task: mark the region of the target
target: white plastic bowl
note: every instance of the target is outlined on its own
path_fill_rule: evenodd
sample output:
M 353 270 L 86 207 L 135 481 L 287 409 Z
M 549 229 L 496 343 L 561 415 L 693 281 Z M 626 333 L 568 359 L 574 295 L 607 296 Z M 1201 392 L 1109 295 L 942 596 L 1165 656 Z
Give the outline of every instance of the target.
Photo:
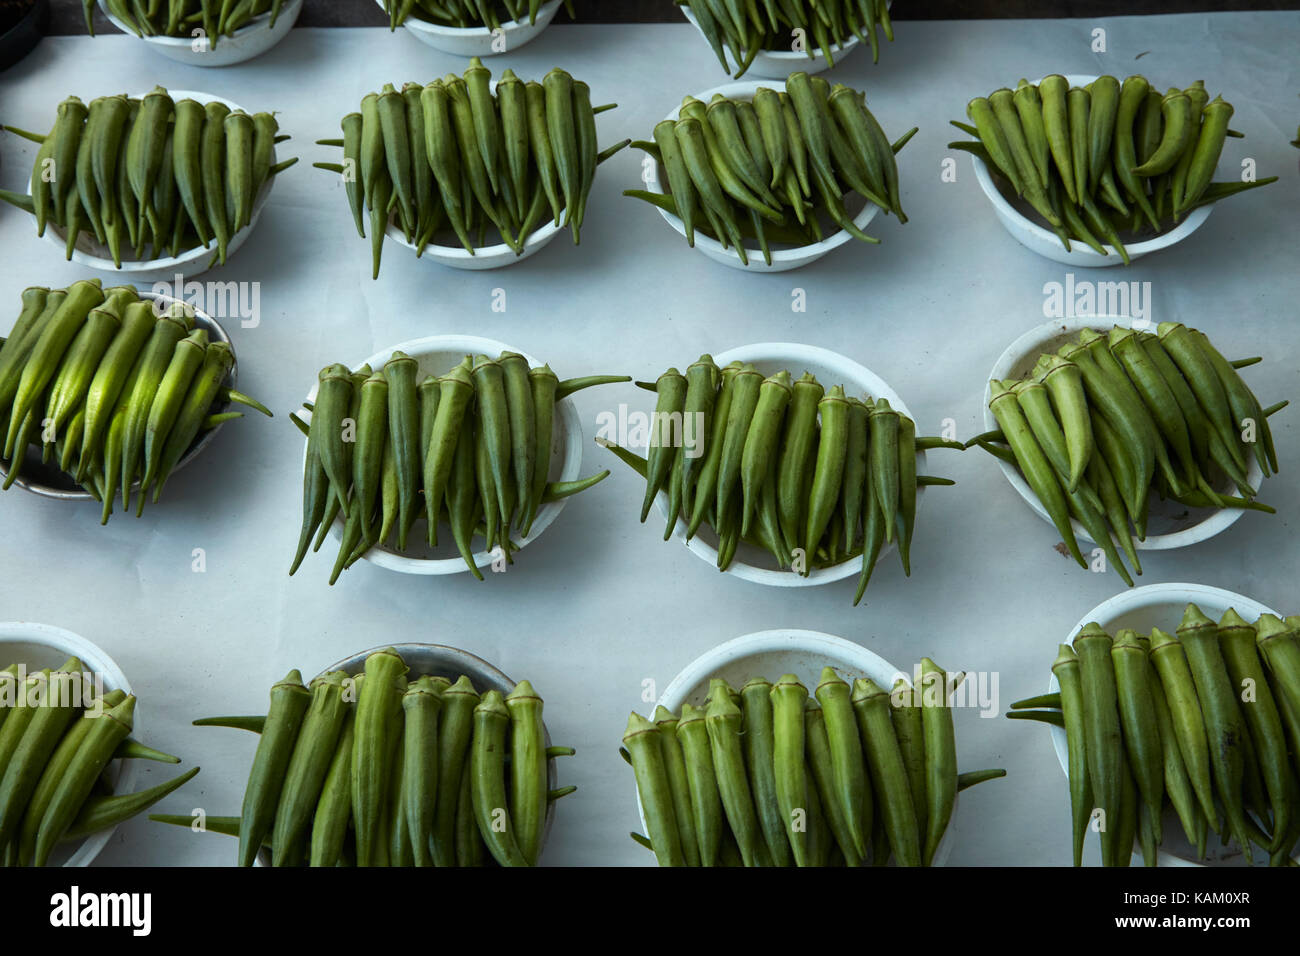
M 216 47 L 209 48 L 207 36 L 143 36 L 139 39 L 166 58 L 191 66 L 229 66 L 260 56 L 285 38 L 298 20 L 298 14 L 303 12 L 303 0 L 287 0 L 276 19 L 276 26 L 270 26 L 270 13 L 264 13 L 239 27 L 232 36 L 218 36 Z M 99 0 L 99 9 L 117 29 L 130 36 L 135 36 L 134 31 L 122 21 L 109 12 L 103 0 Z
M 909 417 L 914 417 L 894 390 L 872 371 L 840 354 L 819 347 L 793 343 L 758 343 L 732 349 L 715 356 L 715 362 L 722 367 L 736 360 L 752 364 L 765 376 L 787 369 L 796 380 L 806 369 L 827 389 L 836 384 L 844 385 L 846 395 L 860 397 L 864 393 L 875 399 L 886 398 L 895 410 Z M 770 554 L 742 541 L 727 572 L 747 581 L 777 587 L 805 587 L 822 585 L 858 575 L 861 569 L 861 558 L 853 558 L 830 567 L 812 569 L 806 577 L 793 571 L 780 568 Z M 716 535 L 704 524 L 688 543 L 684 522 L 678 522 L 672 536 L 713 568 L 717 565 Z M 668 496 L 662 491 L 656 500 L 665 524 L 669 515 Z M 926 474 L 926 453 L 922 451 L 917 454 L 917 474 Z M 894 544 L 884 544 L 878 561 L 893 551 Z M 925 488 L 918 488 L 918 508 Z
M 182 252 L 179 256 L 137 260 L 123 257 L 121 269 L 115 266 L 107 245 L 99 243 L 92 233 L 83 231 L 78 238 L 72 253 L 72 261 L 88 268 L 107 273 L 142 286 L 150 285 L 156 282 L 172 282 L 178 274 L 190 279 L 207 271 L 215 264 L 216 244 L 214 239 L 208 247 L 198 246 Z M 276 177 L 270 175 L 255 198 L 248 226 L 232 235 L 227 245 L 227 260 L 234 255 L 254 229 L 272 190 Z M 186 90 L 168 90 L 169 95 L 175 100 L 188 98 L 200 103 L 222 102 L 233 111 L 243 109 L 231 101 L 212 94 Z M 66 244 L 66 231 L 51 222 L 47 226 L 44 238 L 64 252 Z M 273 146 L 272 165 L 277 161 Z M 136 93 L 131 96 L 139 97 L 146 94 Z
M 184 37 L 148 36 L 139 38 L 152 49 L 170 59 L 188 65 L 202 67 L 222 67 L 244 62 L 268 51 L 287 35 L 296 22 L 302 10 L 303 0 L 286 0 L 274 26 L 270 27 L 270 12 L 254 18 L 231 36 L 220 36 L 214 48 L 208 48 L 206 37 Z M 103 0 L 99 0 L 99 8 L 118 30 L 132 36 L 136 35 L 127 24 L 109 12 Z
M 558 235 L 569 228 L 563 219 L 556 225 L 548 204 L 543 223 L 525 239 L 523 251 L 517 255 L 504 241 L 488 246 L 477 247 L 472 255 L 460 245 L 438 245 L 433 242 L 427 244 L 420 258 L 453 268 L 469 271 L 484 271 L 508 267 L 532 256 L 549 244 Z M 416 243 L 406 240 L 395 213 L 390 217 L 385 236 L 397 244 L 413 252 L 417 251 Z M 445 225 L 438 235 L 450 236 L 450 227 Z M 490 90 L 495 94 L 497 83 L 495 79 L 490 82 Z
M 1164 500 L 1152 494 L 1146 541 L 1133 540 L 1137 550 L 1166 550 L 1191 546 L 1219 534 L 1237 521 L 1245 511 L 1241 508 L 1191 508 L 1168 499 Z M 1135 320 L 1121 316 L 1095 316 L 1081 318 L 1053 320 L 1028 331 L 1013 342 L 998 359 L 989 375 L 989 379 L 1003 380 L 1023 377 L 1029 373 L 1040 354 L 1053 351 L 1076 338 L 1085 327 L 1105 334 L 1112 326 L 1135 327 Z M 1039 516 L 1051 523 L 1046 510 L 1015 467 L 998 459 L 998 464 L 1009 482 Z M 991 392 L 986 382 L 984 393 L 984 420 L 986 430 L 995 430 L 999 427 L 988 405 Z M 1248 464 L 1247 478 L 1253 487 L 1259 488 L 1265 477 L 1253 457 Z M 1092 542 L 1092 538 L 1076 519 L 1070 521 L 1078 539 Z M 1154 332 L 1154 325 L 1141 330 Z M 1232 491 L 1226 484 L 1223 491 Z
M 809 53 L 790 50 L 764 50 L 757 53 L 745 75 L 763 79 L 784 79 L 793 73 L 801 70 L 810 74 L 823 72 L 831 68 L 826 59 L 821 48 L 816 48 L 810 58 Z M 845 56 L 859 45 L 860 40 L 852 34 L 843 45 L 832 44 L 830 51 L 837 67 Z M 698 20 L 688 6 L 681 6 L 682 13 L 692 26 L 699 30 Z M 731 51 L 724 47 L 730 57 Z
M 132 692 L 129 683 L 120 668 L 106 652 L 85 638 L 57 626 L 32 622 L 0 622 L 0 668 L 13 663 L 25 664 L 29 673 L 44 668 L 58 668 L 71 656 L 79 657 L 87 671 L 102 679 L 103 690 L 120 689 L 128 694 Z M 61 846 L 52 855 L 53 864 L 68 867 L 84 867 L 89 865 L 110 841 L 116 827 L 91 834 L 75 847 Z M 134 791 L 138 761 L 119 761 L 110 762 L 109 770 L 115 792 L 124 793 Z M 141 737 L 141 715 L 138 705 L 134 717 L 133 736 Z
M 1071 642 L 1086 623 L 1095 622 L 1113 637 L 1120 628 L 1131 628 L 1142 634 L 1149 634 L 1154 626 L 1172 634 L 1181 619 L 1187 604 L 1194 603 L 1208 616 L 1217 620 L 1231 607 L 1252 624 L 1262 613 L 1278 614 L 1274 610 L 1250 598 L 1221 588 L 1189 583 L 1165 583 L 1144 586 L 1122 592 L 1100 604 L 1078 621 L 1068 634 L 1065 642 Z M 1187 845 L 1180 823 L 1170 809 L 1164 821 L 1164 845 L 1158 851 L 1158 866 L 1206 866 L 1195 858 L 1194 848 Z M 1244 859 L 1238 847 L 1223 848 L 1212 832 L 1207 851 L 1207 859 L 1215 864 L 1244 865 Z M 1064 728 L 1050 726 L 1053 747 L 1062 770 L 1068 776 L 1068 745 Z M 1060 687 L 1053 673 L 1049 679 L 1048 693 L 1056 693 Z M 1140 847 L 1134 847 L 1134 861 L 1141 861 Z M 1261 854 L 1256 847 L 1257 862 Z M 1266 854 L 1261 862 L 1268 863 Z
M 55 465 L 42 463 L 40 451 L 33 446 L 28 446 L 22 472 L 14 481 L 14 485 L 43 497 L 65 500 L 91 500 L 92 496 Z M 234 356 L 233 342 L 225 330 L 212 316 L 192 305 L 195 317 L 195 328 L 207 329 L 211 342 L 221 341 L 230 347 Z M 200 434 L 181 458 L 173 470 L 173 475 L 187 465 L 202 452 L 226 423 L 222 423 Z M 174 297 L 145 291 L 140 293 L 141 300 L 155 300 L 167 303 L 178 301 Z M 224 381 L 225 387 L 232 388 L 236 387 L 238 366 L 236 360 Z M 0 460 L 0 479 L 7 477 L 9 468 Z M 229 410 L 225 405 L 221 410 Z
M 717 262 L 749 273 L 783 272 L 806 266 L 853 239 L 848 231 L 840 230 L 826 236 L 822 241 L 795 248 L 778 248 L 771 251 L 772 265 L 765 262 L 755 240 L 749 240 L 745 245 L 750 264 L 745 265 L 733 248 L 724 248 L 720 242 L 706 235 L 697 228 L 695 232 L 695 249 Z M 695 98 L 707 104 L 718 93 L 732 99 L 750 100 L 760 86 L 784 91 L 784 83 L 741 81 L 723 85 L 695 94 Z M 657 161 L 646 164 L 649 178 L 646 182 L 647 191 L 659 194 L 667 194 Z M 863 200 L 863 207 L 852 219 L 863 231 L 880 210 L 873 202 Z M 685 226 L 679 217 L 659 208 L 662 218 L 685 238 Z M 674 120 L 679 118 L 680 107 L 672 110 L 665 119 Z
M 535 39 L 552 21 L 560 6 L 560 0 L 548 0 L 539 8 L 535 23 L 510 21 L 503 21 L 497 33 L 485 27 L 467 28 L 446 27 L 425 21 L 412 14 L 402 25 L 421 42 L 445 53 L 465 57 L 485 57 L 513 51 Z M 383 0 L 375 0 L 382 9 Z
M 722 678 L 738 690 L 750 678 L 760 676 L 774 682 L 783 674 L 793 673 L 806 685 L 811 697 L 819 681 L 822 668 L 830 665 L 850 685 L 857 678 L 867 678 L 888 691 L 899 676 L 913 681 L 914 674 L 896 667 L 861 645 L 837 636 L 809 630 L 780 628 L 748 634 L 715 646 L 694 660 L 675 676 L 660 696 L 658 703 L 676 715 L 684 703 L 701 706 L 707 696 L 710 678 Z M 936 850 L 933 865 L 942 866 L 950 854 L 957 808 L 955 804 L 948 829 Z M 638 807 L 644 829 L 645 821 L 638 794 Z
M 509 246 L 502 242 L 489 246 L 477 247 L 473 255 L 460 246 L 426 245 L 421 258 L 449 267 L 469 271 L 480 271 L 504 268 L 522 261 L 537 253 L 563 231 L 568 229 L 567 225 L 556 225 L 548 209 L 546 221 L 529 235 L 524 244 L 523 251 L 517 255 Z M 387 238 L 412 252 L 416 252 L 416 244 L 407 240 L 395 219 L 390 219 L 386 232 Z
M 1056 262 L 1078 267 L 1102 267 L 1122 265 L 1123 261 L 1113 246 L 1102 244 L 1110 251 L 1104 256 L 1080 242 L 1072 240 L 1070 251 L 1066 250 L 1057 236 L 1047 227 L 1039 224 L 1015 206 L 994 181 L 992 172 L 978 156 L 972 155 L 971 160 L 976 177 L 1002 225 L 1015 240 L 1028 249 Z M 1212 204 L 1197 208 L 1186 215 L 1175 228 L 1154 237 L 1125 245 L 1131 261 L 1180 242 L 1202 226 L 1214 208 Z M 1098 77 L 1088 75 L 1066 75 L 1071 86 L 1084 86 Z
M 460 335 L 438 335 L 407 341 L 382 350 L 353 367 L 369 364 L 376 372 L 399 350 L 418 360 L 418 379 L 447 372 L 468 354 L 485 354 L 495 357 L 505 350 L 523 354 L 532 368 L 544 364 L 532 356 L 501 342 L 483 337 Z M 363 559 L 386 569 L 409 574 L 434 575 L 468 573 L 469 569 L 457 551 L 445 525 L 441 528 L 438 548 L 430 549 L 427 545 L 426 522 L 421 515 L 412 527 L 406 552 L 400 552 L 386 544 L 368 549 Z M 580 476 L 582 446 L 581 422 L 576 407 L 569 397 L 557 402 L 550 452 L 550 481 L 572 481 Z M 528 536 L 512 538 L 520 550 L 537 539 L 559 515 L 568 499 L 562 500 L 541 504 Z M 473 554 L 476 566 L 484 569 L 496 559 L 492 552 L 481 550 Z M 341 541 L 343 522 L 341 518 L 336 520 L 329 533 L 336 545 Z M 317 389 L 314 385 L 306 400 L 314 403 Z M 300 414 L 308 422 L 311 415 L 303 410 Z

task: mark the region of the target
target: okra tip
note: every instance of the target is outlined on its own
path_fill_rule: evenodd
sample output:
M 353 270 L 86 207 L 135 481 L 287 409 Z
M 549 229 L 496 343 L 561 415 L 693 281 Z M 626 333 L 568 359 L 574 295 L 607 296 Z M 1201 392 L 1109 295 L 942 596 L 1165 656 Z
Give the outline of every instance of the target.
M 134 712 L 137 704 L 137 698 L 133 695 L 128 695 L 123 701 L 108 711 L 106 715 L 130 729 L 133 723 Z
M 1141 649 L 1141 644 L 1137 632 L 1130 628 L 1122 628 L 1117 633 L 1112 647 L 1126 649 Z
M 1076 642 L 1081 638 L 1105 637 L 1110 640 L 1110 635 L 1096 622 L 1087 622 L 1075 637 Z
M 461 675 L 444 693 L 460 693 L 471 694 L 478 696 L 476 691 L 470 678 L 465 675 Z
M 1257 642 L 1262 648 L 1269 642 L 1280 637 L 1289 637 L 1296 629 L 1296 623 L 1291 617 L 1284 620 L 1275 615 L 1267 613 L 1260 616 L 1255 624 Z
M 622 740 L 626 743 L 631 739 L 646 733 L 654 733 L 659 729 L 650 721 L 636 712 L 631 712 Z
M 819 678 L 818 691 L 822 686 L 831 685 L 841 685 L 848 686 L 846 682 L 842 679 L 834 667 L 827 665 L 821 671 Z
M 852 694 L 851 699 L 854 704 L 864 703 L 886 693 L 882 688 L 869 678 L 863 677 L 855 680 L 852 686 Z
M 739 716 L 741 712 L 729 693 L 710 693 L 705 710 L 705 717 L 709 720 L 724 720 Z
M 1174 644 L 1178 643 L 1177 638 L 1157 627 L 1153 627 L 1150 635 L 1151 649 L 1153 651 L 1169 644 Z
M 1254 628 L 1239 615 L 1234 608 L 1230 607 L 1223 615 L 1219 622 L 1219 628 L 1240 628 L 1254 630 Z
M 1194 603 L 1189 603 L 1185 610 L 1181 621 L 1177 629 L 1179 633 L 1217 627 L 1216 623 L 1210 618 Z
M 1060 644 L 1058 647 L 1058 654 L 1052 666 L 1054 673 L 1058 667 L 1069 665 L 1077 662 L 1077 656 L 1072 647 L 1068 644 Z
M 540 697 L 529 680 L 525 679 L 518 683 L 505 698 L 506 701 L 518 701 L 531 699 L 541 701 Z

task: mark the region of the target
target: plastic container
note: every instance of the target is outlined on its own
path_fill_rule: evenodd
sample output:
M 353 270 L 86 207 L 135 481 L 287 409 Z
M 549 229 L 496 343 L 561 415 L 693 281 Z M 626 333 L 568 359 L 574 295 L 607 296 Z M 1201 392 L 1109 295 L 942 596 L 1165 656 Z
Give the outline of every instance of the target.
M 396 350 L 404 352 L 419 362 L 417 379 L 446 373 L 466 355 L 483 354 L 495 357 L 504 351 L 521 352 L 533 368 L 544 364 L 530 355 L 499 341 L 475 336 L 441 335 L 407 341 L 379 351 L 353 368 L 368 364 L 375 370 L 380 370 Z M 408 574 L 437 575 L 468 573 L 469 569 L 455 548 L 448 530 L 443 525 L 437 548 L 428 548 L 425 519 L 421 516 L 416 521 L 408 539 L 408 551 L 400 552 L 388 545 L 378 545 L 368 550 L 363 559 L 383 568 Z M 569 397 L 557 402 L 550 451 L 550 481 L 570 481 L 579 477 L 582 453 L 581 423 L 576 407 Z M 528 536 L 513 538 L 521 550 L 538 538 L 558 517 L 568 499 L 541 504 Z M 481 569 L 489 565 L 497 558 L 492 552 L 481 550 L 474 554 L 475 565 Z M 328 533 L 336 545 L 341 541 L 343 521 L 339 518 Z M 314 386 L 306 401 L 314 401 L 317 390 Z M 310 413 L 300 412 L 303 419 L 310 420 Z
M 104 691 L 119 689 L 128 694 L 132 692 L 126 677 L 114 660 L 102 649 L 82 636 L 53 625 L 31 622 L 0 622 L 0 667 L 22 663 L 30 673 L 43 668 L 58 668 L 71 656 L 79 657 L 87 672 L 95 674 Z M 84 867 L 89 865 L 111 840 L 116 827 L 93 833 L 78 844 L 61 844 L 52 854 L 50 864 L 68 867 Z M 109 764 L 108 772 L 115 793 L 134 792 L 139 761 L 115 760 Z M 137 704 L 132 735 L 143 740 L 141 709 Z
M 219 36 L 214 47 L 207 46 L 207 37 L 193 37 L 147 36 L 138 38 L 157 53 L 177 62 L 196 67 L 224 67 L 244 62 L 265 53 L 281 41 L 293 27 L 301 12 L 304 0 L 285 0 L 274 26 L 270 27 L 270 12 L 259 15 L 229 36 Z M 135 35 L 127 24 L 109 12 L 103 0 L 99 0 L 99 8 L 118 30 L 129 35 Z
M 806 370 L 813 373 L 826 389 L 836 384 L 844 385 L 846 395 L 860 397 L 863 393 L 874 399 L 885 398 L 896 411 L 914 418 L 903 401 L 891 387 L 871 371 L 853 360 L 827 349 L 795 343 L 756 343 L 717 354 L 714 360 L 720 368 L 736 360 L 752 364 L 765 376 L 787 369 L 795 380 Z M 741 541 L 727 573 L 747 581 L 776 587 L 805 587 L 821 585 L 856 576 L 861 572 L 861 558 L 853 558 L 828 568 L 814 568 L 806 576 L 778 567 L 775 558 L 761 549 Z M 686 525 L 679 520 L 672 535 L 698 557 L 715 567 L 717 563 L 717 538 L 711 529 L 702 524 L 693 538 L 686 542 Z M 665 525 L 669 514 L 667 494 L 661 492 L 656 500 Z M 926 452 L 917 452 L 917 474 L 926 474 Z M 877 560 L 884 559 L 895 547 L 885 543 Z M 918 512 L 925 489 L 918 489 Z
M 822 241 L 799 247 L 773 248 L 771 252 L 772 263 L 768 266 L 753 239 L 745 242 L 749 264 L 745 265 L 733 248 L 724 248 L 720 242 L 706 235 L 696 228 L 694 249 L 724 265 L 751 273 L 783 272 L 809 265 L 853 239 L 849 232 L 842 229 L 825 236 Z M 693 95 L 706 104 L 716 93 L 732 99 L 750 100 L 760 86 L 784 91 L 784 81 L 751 82 L 743 81 L 726 84 Z M 658 161 L 647 163 L 646 189 L 652 193 L 667 194 L 666 175 L 661 173 Z M 873 203 L 862 199 L 863 206 L 853 217 L 853 222 L 863 231 L 881 209 Z M 662 218 L 685 239 L 686 231 L 681 218 L 660 208 Z M 666 118 L 673 121 L 679 118 L 679 109 L 673 109 Z
M 1113 325 L 1155 332 L 1154 325 L 1122 316 L 1093 316 L 1080 318 L 1055 320 L 1033 328 L 1016 339 L 1000 356 L 989 375 L 990 381 L 1020 378 L 1030 373 L 1040 354 L 1054 351 L 1068 342 L 1074 342 L 1082 329 L 1092 329 L 1104 335 Z M 1244 510 L 1239 508 L 1192 508 L 1171 500 L 1162 500 L 1152 492 L 1147 537 L 1143 542 L 1133 538 L 1137 550 L 1166 550 L 1191 546 L 1221 533 L 1242 517 Z M 1046 510 L 1015 467 L 998 459 L 999 466 L 1009 482 L 1029 505 L 1044 521 L 1051 522 Z M 1258 464 L 1252 457 L 1248 462 L 1247 477 L 1253 487 L 1259 488 L 1264 478 Z M 990 391 L 987 383 L 984 390 L 984 420 L 987 431 L 1000 427 L 988 406 Z M 1092 538 L 1077 519 L 1071 519 L 1076 538 L 1091 542 Z M 1237 493 L 1228 482 L 1220 490 L 1233 494 Z

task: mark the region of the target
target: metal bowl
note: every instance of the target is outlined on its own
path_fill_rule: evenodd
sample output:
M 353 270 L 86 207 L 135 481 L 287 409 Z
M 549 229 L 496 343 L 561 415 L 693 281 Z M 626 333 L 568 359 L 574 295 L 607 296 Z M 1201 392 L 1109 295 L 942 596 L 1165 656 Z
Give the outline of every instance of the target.
M 343 671 L 351 675 L 363 672 L 366 658 L 373 653 L 391 648 L 399 654 L 409 668 L 409 677 L 441 676 L 453 681 L 462 675 L 469 677 L 477 691 L 497 690 L 504 696 L 515 687 L 516 682 L 492 664 L 467 651 L 446 645 L 418 643 L 400 643 L 376 646 L 336 662 L 324 670 L 318 677 L 332 671 Z M 555 814 L 555 802 L 548 804 L 542 840 L 542 854 L 549 837 Z M 555 757 L 548 760 L 548 790 L 557 789 L 558 776 Z M 546 747 L 552 746 L 548 730 L 545 735 Z M 263 851 L 263 864 L 269 864 L 269 854 Z
M 92 496 L 53 463 L 43 463 L 38 446 L 29 445 L 21 474 L 14 481 L 14 485 L 44 497 L 66 500 L 92 500 Z M 231 346 L 233 356 L 233 344 L 228 334 L 221 325 L 204 311 L 192 306 L 195 318 L 195 327 L 207 329 L 211 341 L 220 341 Z M 199 434 L 177 464 L 173 474 L 198 456 L 225 424 L 223 424 Z M 171 303 L 179 300 L 174 297 L 151 292 L 140 292 L 141 299 Z M 223 384 L 232 389 L 236 383 L 237 363 L 233 365 Z M 8 477 L 9 463 L 0 458 L 0 478 Z M 224 411 L 230 404 L 226 404 L 213 407 L 213 413 Z M 138 481 L 132 488 L 138 490 Z

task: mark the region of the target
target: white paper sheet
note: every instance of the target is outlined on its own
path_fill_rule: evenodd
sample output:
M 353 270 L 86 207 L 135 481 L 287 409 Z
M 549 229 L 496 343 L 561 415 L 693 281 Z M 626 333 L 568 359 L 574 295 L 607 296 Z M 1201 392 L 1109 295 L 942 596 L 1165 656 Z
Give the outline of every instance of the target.
M 899 666 L 928 654 L 952 669 L 998 672 L 1001 706 L 1044 690 L 1056 645 L 1076 619 L 1123 586 L 1114 574 L 1087 574 L 1052 550 L 1058 540 L 981 453 L 933 452 L 931 470 L 959 483 L 926 495 L 914 543 L 912 580 L 890 559 L 879 568 L 863 607 L 851 608 L 852 581 L 817 589 L 767 589 L 720 574 L 636 519 L 642 483 L 589 439 L 596 414 L 624 402 L 648 411 L 653 399 L 630 385 L 589 390 L 576 396 L 588 438 L 583 472 L 613 468 L 612 478 L 575 500 L 507 574 L 488 579 L 408 577 L 361 564 L 327 588 L 331 556 L 317 555 L 286 577 L 299 523 L 302 439 L 287 420 L 325 363 L 356 361 L 387 345 L 443 331 L 490 335 L 548 360 L 561 376 L 621 372 L 643 378 L 749 341 L 800 341 L 836 349 L 870 367 L 902 394 L 926 434 L 953 418 L 962 437 L 982 430 L 981 397 L 987 371 L 1010 340 L 1044 320 L 1044 287 L 1069 271 L 1020 247 L 1000 228 L 963 155 L 947 148 L 969 97 L 1050 72 L 1142 72 L 1161 88 L 1202 78 L 1237 107 L 1226 155 L 1282 182 L 1228 202 L 1188 241 L 1124 270 L 1076 277 L 1149 282 L 1154 321 L 1177 319 L 1202 327 L 1232 356 L 1267 355 L 1247 376 L 1265 402 L 1300 397 L 1297 161 L 1300 13 L 1248 13 L 1076 21 L 902 22 L 876 67 L 858 51 L 827 75 L 864 91 L 889 134 L 922 128 L 899 159 L 908 225 L 878 216 L 879 247 L 851 243 L 808 269 L 779 276 L 740 275 L 692 252 L 652 209 L 619 196 L 639 183 L 640 155 L 626 150 L 600 170 L 579 249 L 563 238 L 518 267 L 478 275 L 442 269 L 388 243 L 379 282 L 370 281 L 369 243 L 356 237 L 337 178 L 310 166 L 338 155 L 312 141 L 338 135 L 338 119 L 384 82 L 425 81 L 467 64 L 383 29 L 297 29 L 272 53 L 231 69 L 207 70 L 173 64 L 128 37 L 52 38 L 1 78 L 5 122 L 47 129 L 59 100 L 163 86 L 217 92 L 252 110 L 274 109 L 300 163 L 279 180 L 255 234 L 226 267 L 205 278 L 261 283 L 261 325 L 232 328 L 243 387 L 276 410 L 274 422 L 253 415 L 226 427 L 201 461 L 174 478 L 161 505 L 99 527 L 97 506 L 54 502 L 13 490 L 0 497 L 2 618 L 50 621 L 103 644 L 140 694 L 140 737 L 204 770 L 159 810 L 237 815 L 255 739 L 244 732 L 190 727 L 200 715 L 264 712 L 269 685 L 294 666 L 308 676 L 357 649 L 400 639 L 465 646 L 542 691 L 551 737 L 579 750 L 562 764 L 561 781 L 581 788 L 561 804 L 544 861 L 572 865 L 649 864 L 653 858 L 626 837 L 638 824 L 632 776 L 616 752 L 629 709 L 640 708 L 643 679 L 662 687 L 695 656 L 727 638 L 780 625 L 822 630 L 861 642 Z M 1006 766 L 1010 777 L 962 795 L 950 865 L 1069 864 L 1068 796 L 1044 727 L 962 712 L 956 717 L 960 769 Z M 532 44 L 488 65 L 536 78 L 558 63 L 591 84 L 594 101 L 621 104 L 598 118 L 601 143 L 643 137 L 684 95 L 726 82 L 703 40 L 687 25 L 556 27 Z M 1296 409 L 1273 420 L 1283 471 L 1262 494 L 1279 515 L 1248 514 L 1221 536 L 1190 550 L 1144 553 L 1144 582 L 1187 581 L 1215 584 L 1297 611 Z M 14 316 L 23 286 L 64 284 L 87 275 L 36 235 L 28 216 L 0 208 L 0 304 Z M 136 820 L 118 830 L 101 864 L 231 864 L 235 842 Z M 36 147 L 13 136 L 0 136 L 0 186 L 22 190 Z M 165 779 L 174 769 L 147 764 L 142 785 Z M 1090 53 L 1092 30 L 1106 30 L 1108 53 Z M 941 163 L 956 157 L 957 182 L 941 183 Z M 791 312 L 792 290 L 806 291 L 807 312 Z M 506 312 L 491 311 L 495 289 L 506 294 Z M 207 571 L 191 570 L 200 547 Z

